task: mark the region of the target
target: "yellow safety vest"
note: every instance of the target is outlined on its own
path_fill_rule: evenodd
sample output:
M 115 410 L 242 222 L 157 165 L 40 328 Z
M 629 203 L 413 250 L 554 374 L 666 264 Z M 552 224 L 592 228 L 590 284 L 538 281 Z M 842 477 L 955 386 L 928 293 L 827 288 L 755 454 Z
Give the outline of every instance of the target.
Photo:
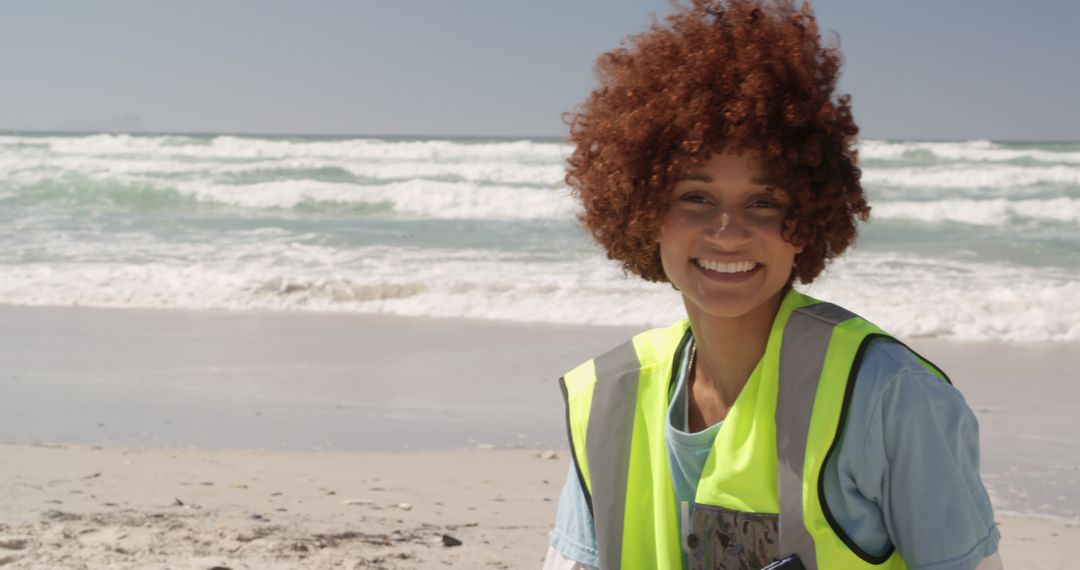
M 863 352 L 871 338 L 891 337 L 877 326 L 838 306 L 789 290 L 783 299 L 771 329 L 764 354 L 717 433 L 699 483 L 685 544 L 682 540 L 665 439 L 666 414 L 676 357 L 691 337 L 688 320 L 642 333 L 624 344 L 575 368 L 559 380 L 566 402 L 571 449 L 581 484 L 594 519 L 601 569 L 682 569 L 684 545 L 692 568 L 758 569 L 784 556 L 797 553 L 807 570 L 826 570 L 870 568 L 901 569 L 907 566 L 894 548 L 879 558 L 863 551 L 839 527 L 825 502 L 823 474 L 825 463 L 837 447 Z M 935 366 L 919 356 L 925 366 L 945 381 L 949 379 Z

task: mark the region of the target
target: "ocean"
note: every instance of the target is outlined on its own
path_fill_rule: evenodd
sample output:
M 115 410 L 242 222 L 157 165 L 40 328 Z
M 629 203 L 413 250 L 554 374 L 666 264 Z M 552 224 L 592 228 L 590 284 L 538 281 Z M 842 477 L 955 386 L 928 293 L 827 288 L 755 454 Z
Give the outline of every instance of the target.
M 659 326 L 683 317 L 681 299 L 670 286 L 628 277 L 596 247 L 574 218 L 578 208 L 562 180 L 569 146 L 557 140 L 109 134 L 60 135 L 0 134 L 0 303 L 22 305 L 352 312 L 560 323 Z M 865 140 L 859 146 L 863 180 L 873 211 L 855 246 L 804 292 L 842 304 L 900 336 L 1021 342 L 1080 341 L 1080 143 Z

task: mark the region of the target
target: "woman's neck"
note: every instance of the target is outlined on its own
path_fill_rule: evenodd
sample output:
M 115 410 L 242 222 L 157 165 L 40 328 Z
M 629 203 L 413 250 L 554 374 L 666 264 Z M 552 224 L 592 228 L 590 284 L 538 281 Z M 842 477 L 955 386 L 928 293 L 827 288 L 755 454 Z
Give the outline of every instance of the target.
M 724 419 L 742 390 L 765 350 L 772 324 L 786 291 L 782 291 L 771 299 L 746 314 L 735 317 L 718 317 L 704 312 L 690 303 L 685 303 L 696 346 L 694 369 L 690 371 L 690 428 L 694 431 L 699 431 Z

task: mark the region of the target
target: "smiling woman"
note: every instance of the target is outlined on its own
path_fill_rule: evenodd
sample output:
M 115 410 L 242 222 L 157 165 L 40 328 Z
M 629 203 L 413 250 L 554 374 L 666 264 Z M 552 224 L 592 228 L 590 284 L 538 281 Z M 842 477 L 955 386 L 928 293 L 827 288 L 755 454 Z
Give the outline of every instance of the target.
M 702 165 L 692 170 L 674 185 L 669 208 L 662 222 L 657 240 L 664 274 L 673 285 L 685 295 L 688 310 L 700 309 L 716 316 L 737 316 L 772 299 L 772 313 L 781 290 L 791 281 L 794 258 L 805 249 L 784 239 L 791 233 L 791 223 L 784 225 L 790 202 L 785 193 L 769 186 L 760 161 L 752 157 L 717 153 Z M 743 284 L 739 288 L 709 286 L 713 282 Z
M 561 380 L 572 458 L 546 567 L 759 569 L 783 561 L 783 568 L 993 568 L 999 536 L 978 468 L 978 430 L 973 413 L 942 371 L 880 328 L 844 308 L 801 294 L 792 285 L 810 282 L 855 240 L 857 220 L 869 216 L 854 148 L 855 127 L 847 96 L 833 96 L 841 58 L 836 48 L 821 45 L 810 5 L 798 9 L 788 1 L 695 1 L 598 61 L 600 85 L 573 117 L 567 181 L 585 207 L 580 219 L 611 258 L 648 281 L 668 281 L 681 295 L 688 317 L 667 327 L 649 330 L 567 372 Z

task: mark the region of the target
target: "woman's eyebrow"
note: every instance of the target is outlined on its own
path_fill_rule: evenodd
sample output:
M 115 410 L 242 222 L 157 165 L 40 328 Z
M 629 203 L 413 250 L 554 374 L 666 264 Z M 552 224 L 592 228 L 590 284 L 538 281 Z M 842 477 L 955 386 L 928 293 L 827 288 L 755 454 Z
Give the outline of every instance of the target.
M 678 180 L 694 181 L 708 183 L 712 182 L 713 178 L 707 174 L 701 173 L 689 173 Z M 752 177 L 749 182 L 754 185 L 771 185 L 774 183 L 770 178 L 762 176 L 763 177 Z

